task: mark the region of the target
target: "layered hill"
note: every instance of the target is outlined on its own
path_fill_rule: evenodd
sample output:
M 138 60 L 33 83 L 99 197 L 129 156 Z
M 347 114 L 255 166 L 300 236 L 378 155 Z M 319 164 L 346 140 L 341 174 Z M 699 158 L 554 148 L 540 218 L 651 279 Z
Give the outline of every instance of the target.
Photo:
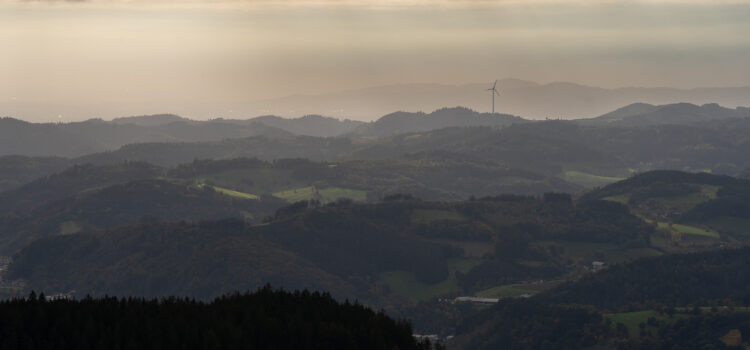
M 267 160 L 301 157 L 319 161 L 390 158 L 420 152 L 447 152 L 474 161 L 488 161 L 561 178 L 590 188 L 619 180 L 634 172 L 658 169 L 673 169 L 690 171 L 703 170 L 734 175 L 750 166 L 750 161 L 745 155 L 750 152 L 750 123 L 744 119 L 725 119 L 710 125 L 659 125 L 647 127 L 615 127 L 582 125 L 576 122 L 554 121 L 515 124 L 499 129 L 483 127 L 457 127 L 378 138 L 320 138 L 301 136 L 291 138 L 255 137 L 211 142 L 189 143 L 158 143 L 129 145 L 117 150 L 78 158 L 78 162 L 102 164 L 130 160 L 138 160 L 169 166 L 190 162 L 195 159 L 225 159 L 239 157 L 255 157 Z
M 115 149 L 127 144 L 150 142 L 190 142 L 220 140 L 228 138 L 238 138 L 259 135 L 286 137 L 294 134 L 262 124 L 239 125 L 229 123 L 213 122 L 194 123 L 184 120 L 179 120 L 165 124 L 154 124 L 143 121 L 138 124 L 110 122 L 95 119 L 82 122 L 59 124 L 34 124 L 10 118 L 1 118 L 0 123 L 0 155 L 56 156 L 73 157 Z
M 431 114 L 393 113 L 376 122 L 367 124 L 356 121 L 342 120 L 316 115 L 310 115 L 294 119 L 287 119 L 274 116 L 264 116 L 245 120 L 215 119 L 208 121 L 196 121 L 169 114 L 117 118 L 110 122 L 96 119 L 73 123 L 37 124 L 9 118 L 0 118 L 0 155 L 55 156 L 72 157 L 114 149 L 130 144 L 154 142 L 167 142 L 171 143 L 216 141 L 257 136 L 276 138 L 288 138 L 296 135 L 320 137 L 333 137 L 351 133 L 360 136 L 380 137 L 403 133 L 429 131 L 452 126 L 486 126 L 499 127 L 525 121 L 520 118 L 507 115 L 494 115 L 482 114 L 463 108 L 439 109 Z
M 517 123 L 529 122 L 519 117 L 505 114 L 497 114 L 481 113 L 465 108 L 457 107 L 439 109 L 429 114 L 421 113 L 396 112 L 384 116 L 373 122 L 362 125 L 356 128 L 351 134 L 355 136 L 378 137 L 385 137 L 398 134 L 425 132 L 450 127 L 473 127 L 482 126 L 496 128 L 500 128 Z
M 655 171 L 633 176 L 623 181 L 586 193 L 580 200 L 607 200 L 628 205 L 634 213 L 654 223 L 662 233 L 658 240 L 663 240 L 666 248 L 670 246 L 714 246 L 731 244 L 738 241 L 743 241 L 750 232 L 750 207 L 747 203 L 750 198 L 750 180 L 714 175 L 706 173 L 689 173 L 674 171 Z
M 542 300 L 556 303 L 593 305 L 604 308 L 611 308 L 634 303 L 648 304 L 649 303 L 673 306 L 698 305 L 708 305 L 727 302 L 733 300 L 742 304 L 748 305 L 750 292 L 749 271 L 743 267 L 750 263 L 750 248 L 745 247 L 740 249 L 727 249 L 719 251 L 687 254 L 678 254 L 644 259 L 629 263 L 616 265 L 600 273 L 590 275 L 578 281 L 563 285 L 540 296 Z
M 635 105 L 594 120 L 574 122 L 556 121 L 532 122 L 506 115 L 488 115 L 461 108 L 441 109 L 429 114 L 395 113 L 373 123 L 361 124 L 313 116 L 293 120 L 265 117 L 245 121 L 217 120 L 208 122 L 172 121 L 174 117 L 155 118 L 155 126 L 139 126 L 150 117 L 137 117 L 133 123 L 86 122 L 77 124 L 48 125 L 24 124 L 29 128 L 38 128 L 50 133 L 41 138 L 53 140 L 51 153 L 80 154 L 86 150 L 111 148 L 116 150 L 92 154 L 72 159 L 72 163 L 114 164 L 130 160 L 144 161 L 162 166 L 174 166 L 198 159 L 230 159 L 240 157 L 255 157 L 266 160 L 286 158 L 306 158 L 317 161 L 330 161 L 392 158 L 421 152 L 435 154 L 448 152 L 454 156 L 477 162 L 486 161 L 556 177 L 586 187 L 593 187 L 616 181 L 635 172 L 657 169 L 702 170 L 735 175 L 750 166 L 745 156 L 750 150 L 750 119 L 741 117 L 743 109 L 728 109 L 713 105 L 700 106 L 680 104 L 663 106 Z M 64 134 L 85 124 L 96 137 L 75 137 L 71 143 L 66 143 L 72 134 Z M 347 136 L 334 137 L 294 136 L 298 133 L 331 135 L 350 130 Z M 7 140 L 24 138 L 24 144 L 34 140 L 23 131 Z M 152 137 L 168 141 L 130 144 L 117 148 L 124 142 L 145 142 Z M 135 141 L 126 137 L 128 133 L 117 128 L 139 131 Z M 246 132 L 257 136 L 239 137 Z M 116 128 L 119 136 L 111 136 Z M 3 120 L 12 123 L 24 123 L 12 120 Z M 56 142 L 66 145 L 52 147 Z M 199 140 L 194 142 L 173 141 Z
M 76 165 L 64 171 L 32 181 L 0 193 L 0 252 L 10 254 L 36 238 L 160 220 L 198 220 L 236 218 L 258 223 L 282 206 L 304 200 L 329 203 L 344 199 L 354 201 L 376 201 L 391 194 L 406 193 L 430 200 L 457 200 L 490 193 L 540 194 L 551 191 L 578 190 L 578 186 L 531 172 L 492 164 L 453 159 L 448 155 L 415 155 L 411 157 L 389 160 L 369 160 L 319 163 L 296 159 L 267 162 L 255 159 L 240 159 L 217 161 L 197 161 L 169 169 L 138 162 L 129 162 L 110 165 Z

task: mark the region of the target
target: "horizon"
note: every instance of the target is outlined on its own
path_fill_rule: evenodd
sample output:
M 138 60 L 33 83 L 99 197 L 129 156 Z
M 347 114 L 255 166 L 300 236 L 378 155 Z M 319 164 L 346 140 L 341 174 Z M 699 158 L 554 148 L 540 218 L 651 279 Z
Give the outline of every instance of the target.
M 147 118 L 165 116 L 172 116 L 193 122 L 208 122 L 220 120 L 233 121 L 250 120 L 267 117 L 271 117 L 289 120 L 297 120 L 309 117 L 318 117 L 337 120 L 342 122 L 346 121 L 350 121 L 366 123 L 372 123 L 391 114 L 402 113 L 421 114 L 428 115 L 441 110 L 464 109 L 480 114 L 488 114 L 492 115 L 494 113 L 481 111 L 465 106 L 457 105 L 455 106 L 447 106 L 441 107 L 431 110 L 406 111 L 398 110 L 380 116 L 372 120 L 366 120 L 366 121 L 312 113 L 295 116 L 285 116 L 268 114 L 236 118 L 230 118 L 218 116 L 210 119 L 192 119 L 186 116 L 168 112 L 121 116 L 108 119 L 96 117 L 78 120 L 36 121 L 31 121 L 11 116 L 0 116 L 0 119 L 13 119 L 34 124 L 69 124 L 93 121 L 113 122 L 119 119 L 140 118 Z M 619 107 L 609 112 L 612 112 L 629 107 L 633 105 L 649 105 L 657 107 L 682 104 L 687 104 L 699 107 L 710 105 L 716 105 L 727 109 L 750 108 L 750 106 L 744 106 L 730 107 L 715 103 L 709 103 L 699 104 L 687 102 L 680 102 L 658 105 L 641 102 L 635 102 L 630 104 Z M 533 119 L 496 111 L 493 115 L 506 115 L 521 118 L 530 121 L 564 120 L 571 121 L 593 119 L 585 117 L 566 119 L 557 118 Z
M 366 122 L 372 122 L 392 113 L 402 112 L 430 114 L 440 109 L 465 108 L 478 113 L 490 113 L 474 106 L 462 105 L 445 105 L 428 109 L 414 109 L 410 110 L 396 109 L 367 120 L 340 115 L 311 112 L 304 112 L 294 115 L 272 112 L 230 116 L 218 114 L 211 115 L 195 116 L 168 111 L 156 111 L 140 114 L 118 115 L 106 117 L 98 116 L 76 116 L 50 115 L 48 119 L 30 118 L 14 115 L 0 115 L 0 118 L 10 118 L 32 123 L 68 124 L 93 120 L 102 120 L 108 122 L 123 118 L 144 117 L 163 115 L 172 115 L 192 121 L 208 121 L 220 119 L 229 120 L 248 120 L 256 118 L 271 116 L 286 119 L 298 119 L 309 116 L 319 116 L 343 121 L 348 120 Z M 516 78 L 502 78 L 497 80 L 499 85 L 505 82 L 512 82 L 524 84 L 530 84 L 534 87 L 545 87 L 553 85 L 571 85 L 611 91 L 632 89 L 690 91 L 716 89 L 735 89 L 750 88 L 750 86 L 732 86 L 687 88 L 660 86 L 627 86 L 608 88 L 586 85 L 578 82 L 566 81 L 539 82 Z M 458 84 L 434 83 L 396 83 L 314 94 L 297 94 L 272 98 L 264 101 L 282 101 L 297 97 L 317 97 L 399 87 L 436 86 L 454 88 L 462 88 L 487 85 L 488 84 L 477 82 Z M 603 114 L 634 104 L 664 105 L 685 103 L 700 106 L 707 104 L 717 104 L 725 108 L 734 109 L 738 107 L 746 107 L 750 105 L 730 105 L 713 102 L 704 102 L 678 101 L 666 103 L 652 103 L 635 100 L 633 102 L 621 105 L 607 111 Z M 496 114 L 505 114 L 517 116 L 529 120 L 543 120 L 546 118 L 536 118 L 504 112 L 499 105 Z M 565 120 L 588 119 L 593 116 L 576 116 Z M 478 95 L 482 95 L 483 91 L 479 91 Z M 514 89 L 525 89 L 517 87 Z

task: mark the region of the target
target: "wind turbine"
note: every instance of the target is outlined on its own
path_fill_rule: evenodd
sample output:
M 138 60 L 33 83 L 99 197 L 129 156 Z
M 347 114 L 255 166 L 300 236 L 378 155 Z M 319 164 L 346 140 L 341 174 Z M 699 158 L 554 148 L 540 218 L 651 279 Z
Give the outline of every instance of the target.
M 488 91 L 492 91 L 492 114 L 495 114 L 495 95 L 498 95 L 499 97 L 499 93 L 496 88 L 497 81 L 496 79 L 492 87 L 492 88 L 487 89 Z

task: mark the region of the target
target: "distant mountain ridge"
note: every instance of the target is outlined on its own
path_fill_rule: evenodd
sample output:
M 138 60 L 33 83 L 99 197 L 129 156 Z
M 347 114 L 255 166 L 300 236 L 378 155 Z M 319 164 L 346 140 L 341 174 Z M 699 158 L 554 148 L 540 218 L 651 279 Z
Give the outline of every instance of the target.
M 554 82 L 543 84 L 516 79 L 500 79 L 497 85 L 500 95 L 495 98 L 496 111 L 529 119 L 559 118 L 564 119 L 593 118 L 623 106 L 639 102 L 657 105 L 685 102 L 696 104 L 714 103 L 732 107 L 746 105 L 750 99 L 750 86 L 688 89 L 631 87 L 621 88 L 603 88 L 567 82 Z M 492 86 L 492 79 L 488 79 L 487 83 L 476 83 L 461 85 L 435 84 L 406 84 L 388 85 L 313 95 L 296 95 L 260 101 L 253 105 L 257 113 L 271 113 L 284 116 L 306 113 L 318 113 L 370 121 L 394 111 L 431 111 L 447 106 L 465 106 L 478 111 L 489 112 L 491 108 L 491 99 L 486 89 Z
M 113 119 L 112 122 L 116 124 L 131 124 L 141 126 L 157 126 L 167 124 L 174 122 L 186 121 L 190 121 L 189 119 L 181 117 L 177 115 L 171 114 L 159 114 L 155 115 L 145 115 L 141 116 L 121 117 Z
M 294 134 L 262 124 L 251 124 L 246 126 L 209 121 L 198 124 L 185 120 L 176 121 L 165 124 L 159 124 L 141 116 L 137 121 L 140 125 L 129 123 L 123 124 L 95 119 L 80 122 L 60 124 L 47 123 L 41 124 L 31 123 L 11 118 L 0 118 L 0 156 L 5 155 L 53 156 L 74 157 L 118 148 L 124 145 L 151 142 L 189 142 L 212 141 L 261 135 L 277 137 L 290 137 Z M 154 126 L 142 126 L 147 123 Z
M 220 118 L 207 121 L 197 121 L 170 114 L 163 114 L 117 118 L 110 122 L 99 119 L 93 119 L 82 122 L 56 124 L 52 123 L 32 123 L 10 118 L 0 118 L 0 155 L 52 156 L 75 157 L 116 149 L 129 144 L 154 143 L 208 142 L 259 136 L 278 138 L 288 138 L 296 136 L 335 137 L 344 135 L 383 137 L 401 133 L 430 131 L 447 127 L 485 126 L 498 127 L 525 122 L 522 118 L 508 115 L 479 113 L 466 108 L 457 107 L 439 109 L 429 114 L 399 112 L 390 114 L 373 123 L 337 119 L 318 115 L 307 115 L 300 118 L 290 119 L 273 116 L 263 116 L 245 120 L 225 119 Z
M 621 108 L 593 119 L 581 120 L 582 123 L 615 125 L 620 126 L 641 126 L 665 124 L 679 124 L 684 125 L 735 118 L 750 118 L 750 108 L 744 107 L 739 107 L 732 109 L 723 107 L 715 103 L 705 104 L 700 106 L 688 103 L 680 103 L 657 106 L 643 103 L 636 103 Z

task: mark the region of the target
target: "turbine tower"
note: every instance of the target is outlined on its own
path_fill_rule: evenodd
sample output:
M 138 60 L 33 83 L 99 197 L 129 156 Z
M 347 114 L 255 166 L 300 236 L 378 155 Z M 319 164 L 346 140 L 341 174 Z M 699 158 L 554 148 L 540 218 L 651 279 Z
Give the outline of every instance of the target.
M 488 91 L 492 91 L 492 114 L 495 114 L 495 95 L 498 95 L 499 97 L 499 93 L 496 88 L 497 81 L 496 79 L 492 87 L 492 88 L 487 89 Z

